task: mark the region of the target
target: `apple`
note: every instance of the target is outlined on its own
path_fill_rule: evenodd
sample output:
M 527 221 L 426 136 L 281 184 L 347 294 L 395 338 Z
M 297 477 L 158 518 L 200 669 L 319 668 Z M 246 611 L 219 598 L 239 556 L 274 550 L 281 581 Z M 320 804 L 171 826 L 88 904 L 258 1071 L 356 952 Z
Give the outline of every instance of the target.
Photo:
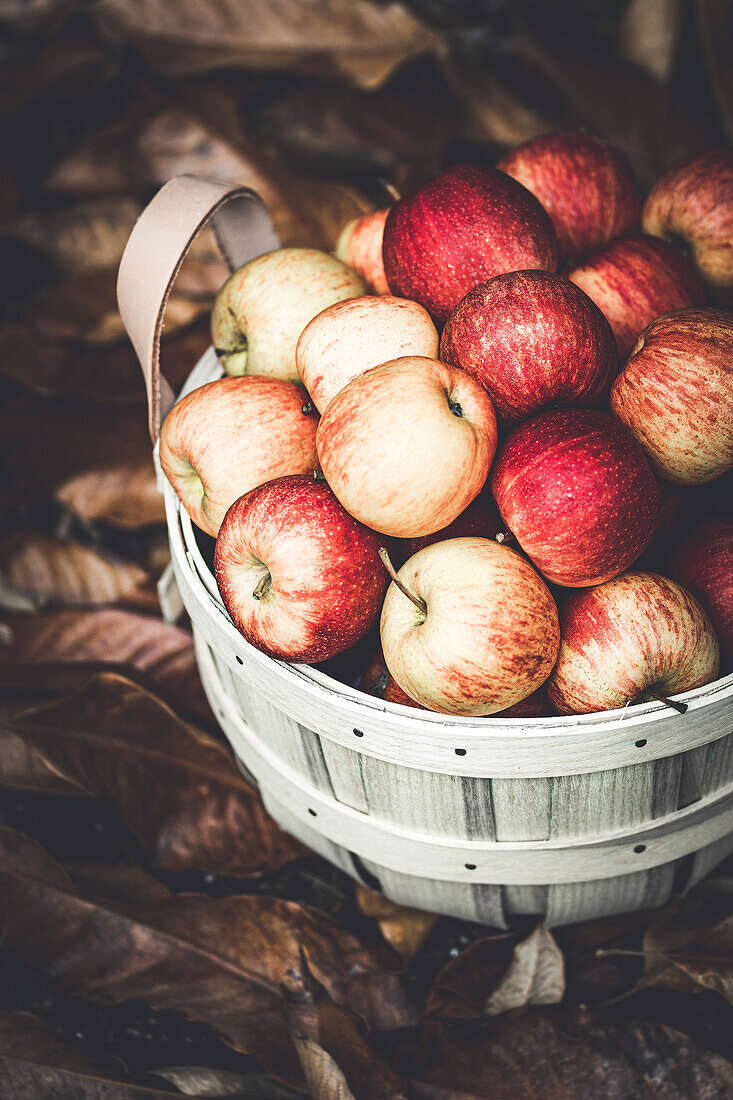
M 415 355 L 437 358 L 439 341 L 436 329 L 427 311 L 416 302 L 389 296 L 363 296 L 336 303 L 318 314 L 303 330 L 296 347 L 296 365 L 301 378 L 319 412 L 323 412 L 332 398 L 352 379 L 370 368 L 389 360 L 409 355 Z
M 672 554 L 670 568 L 672 576 L 682 584 L 698 599 L 711 620 L 717 635 L 725 670 L 733 666 L 733 523 L 728 519 L 699 524 Z
M 579 257 L 616 237 L 632 232 L 639 223 L 641 200 L 639 189 L 630 166 L 618 151 L 606 142 L 591 135 L 578 132 L 558 132 L 537 136 L 516 147 L 500 160 L 497 167 L 515 179 L 534 194 L 551 217 L 557 235 L 561 257 Z
M 482 281 L 507 271 L 536 268 L 554 271 L 557 265 L 557 241 L 550 218 L 533 195 L 503 172 L 471 164 L 459 164 L 448 169 L 423 186 L 412 196 L 399 201 L 389 210 L 384 229 L 383 255 L 386 277 L 392 293 L 420 302 L 440 324 L 444 323 L 451 311 L 470 289 Z
M 479 493 L 485 483 L 496 448 L 496 415 L 490 399 L 483 387 L 466 372 L 428 357 L 406 356 L 379 365 L 351 380 L 331 401 L 318 424 L 317 449 L 323 474 L 342 505 L 361 522 L 383 534 L 403 538 L 427 535 L 445 527 L 455 519 Z
M 312 248 L 284 248 L 263 255 L 243 265 L 230 276 L 218 294 L 213 307 L 211 322 L 212 342 L 224 370 L 231 375 L 265 375 L 296 382 L 300 381 L 295 362 L 295 349 L 300 334 L 311 319 L 334 302 L 365 294 L 366 286 L 357 273 L 332 255 Z
M 425 546 L 452 538 L 467 536 L 475 536 L 487 538 L 494 538 L 499 528 L 497 508 L 489 491 L 482 491 L 464 510 L 461 514 L 446 527 L 428 535 L 404 539 L 392 539 L 390 548 L 397 562 L 401 565 Z
M 278 478 L 251 490 L 236 500 L 226 514 L 216 541 L 214 572 L 222 600 L 235 626 L 251 644 L 273 657 L 292 662 L 322 662 L 353 646 L 373 626 L 381 607 L 387 581 L 379 555 L 379 538 L 347 514 L 324 481 L 302 475 Z
M 613 418 L 596 410 L 568 408 L 547 411 L 524 422 L 509 435 L 491 471 L 490 486 L 504 521 L 539 571 L 552 582 L 565 587 L 585 587 L 602 583 L 617 575 L 636 559 L 648 545 L 657 527 L 659 488 L 642 451 L 631 434 Z
M 733 467 L 733 315 L 720 310 L 687 308 L 668 313 L 651 322 L 641 334 L 625 366 L 613 384 L 610 399 L 611 412 L 631 430 L 660 476 L 677 484 L 698 485 L 712 480 Z
M 676 695 L 717 679 L 719 668 L 719 651 L 715 631 L 700 605 L 680 584 L 653 573 L 630 571 L 591 590 L 571 594 L 561 613 L 562 642 L 557 663 L 547 684 L 550 701 L 561 714 L 588 713 L 618 708 L 637 701 Z M 676 709 L 687 709 L 682 703 Z
M 252 376 L 219 379 L 194 390 L 175 404 L 162 425 L 159 443 L 159 458 L 162 469 L 194 523 L 215 538 L 227 510 L 239 496 L 262 483 L 287 474 L 313 473 L 318 465 L 316 446 L 317 415 L 304 389 L 293 383 L 272 378 Z
M 585 292 L 604 313 L 612 327 L 621 359 L 626 358 L 642 330 L 657 316 L 673 309 L 704 304 L 705 298 L 701 281 L 689 261 L 670 245 L 649 236 L 638 235 L 613 241 L 590 256 L 580 265 L 568 273 L 568 278 Z
M 714 298 L 721 305 L 729 305 L 733 299 L 733 248 L 731 242 L 733 219 L 733 149 L 717 149 L 693 156 L 670 168 L 653 187 L 645 203 L 642 220 L 644 232 L 663 238 L 688 250 L 691 259 Z
M 425 707 L 445 714 L 491 715 L 524 700 L 546 681 L 557 657 L 560 638 L 557 608 L 546 585 L 527 561 L 511 549 L 486 538 L 466 537 L 435 543 L 416 553 L 400 570 L 387 592 L 380 620 L 380 632 L 385 662 L 394 679 L 407 695 Z
M 378 294 L 389 294 L 390 290 L 385 274 L 382 253 L 384 226 L 389 210 L 385 208 L 361 216 L 350 221 L 345 225 L 336 243 L 335 253 L 338 258 L 358 272 L 369 288 Z
M 508 421 L 522 419 L 553 403 L 595 404 L 607 393 L 618 366 L 613 334 L 606 318 L 585 293 L 557 274 L 539 271 L 517 271 L 500 275 L 471 289 L 451 313 L 441 336 L 440 358 L 469 372 L 486 387 L 501 417 Z

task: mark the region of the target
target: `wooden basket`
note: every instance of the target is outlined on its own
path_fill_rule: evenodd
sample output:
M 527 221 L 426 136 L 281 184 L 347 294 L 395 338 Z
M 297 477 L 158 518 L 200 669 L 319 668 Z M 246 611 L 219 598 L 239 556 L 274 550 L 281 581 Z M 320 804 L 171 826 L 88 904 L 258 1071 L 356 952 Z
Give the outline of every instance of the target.
M 255 778 L 269 812 L 281 825 L 352 876 L 404 904 L 504 927 L 523 914 L 542 915 L 550 926 L 661 904 L 694 884 L 733 849 L 733 675 L 680 696 L 690 708 L 684 716 L 656 701 L 619 711 L 560 718 L 522 719 L 453 718 L 387 703 L 357 691 L 308 666 L 292 666 L 271 659 L 247 643 L 228 618 L 191 522 L 162 475 L 174 577 L 192 623 L 199 667 L 207 695 L 243 769 Z M 138 221 L 122 261 L 118 288 L 121 313 L 142 365 L 148 388 L 152 438 L 173 398 L 158 369 L 159 340 L 167 294 L 189 244 L 212 215 L 223 253 L 232 268 L 279 244 L 263 205 L 253 192 L 190 177 L 177 177 L 160 191 Z M 183 392 L 188 392 L 222 374 L 211 348 L 193 370 Z

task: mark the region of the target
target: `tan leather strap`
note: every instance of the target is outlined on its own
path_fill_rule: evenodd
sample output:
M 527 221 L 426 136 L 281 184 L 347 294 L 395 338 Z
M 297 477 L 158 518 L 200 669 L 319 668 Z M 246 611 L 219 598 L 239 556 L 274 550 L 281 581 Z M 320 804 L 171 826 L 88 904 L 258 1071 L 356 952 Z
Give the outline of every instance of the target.
M 118 303 L 123 322 L 140 361 L 147 389 L 150 433 L 153 441 L 157 438 L 162 420 L 173 402 L 173 393 L 169 384 L 160 374 L 159 360 L 161 335 L 168 296 L 181 264 L 198 233 L 211 218 L 220 249 L 231 271 L 249 260 L 279 247 L 280 242 L 262 200 L 253 190 L 183 174 L 172 179 L 161 188 L 140 216 L 131 234 L 120 263 L 117 286 Z

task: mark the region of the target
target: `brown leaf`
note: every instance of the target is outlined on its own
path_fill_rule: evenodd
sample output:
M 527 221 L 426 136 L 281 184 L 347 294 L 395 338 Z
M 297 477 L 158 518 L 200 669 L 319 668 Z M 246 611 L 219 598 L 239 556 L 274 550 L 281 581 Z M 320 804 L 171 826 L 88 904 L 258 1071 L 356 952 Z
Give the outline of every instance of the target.
M 123 905 L 134 905 L 160 901 L 172 896 L 167 887 L 152 875 L 141 868 L 134 866 L 114 866 L 92 863 L 66 863 L 64 868 L 77 890 L 85 896 L 90 896 Z
M 683 913 L 651 926 L 644 935 L 643 946 L 645 969 L 638 986 L 659 985 L 687 992 L 710 990 L 719 993 L 733 1006 L 733 915 L 719 922 L 707 922 L 686 919 Z
M 360 884 L 356 885 L 356 899 L 361 912 L 366 916 L 376 919 L 385 940 L 398 951 L 405 961 L 411 960 L 418 952 L 428 938 L 439 918 L 436 914 L 429 913 L 399 905 L 382 895 L 369 890 Z
M 10 730 L 37 749 L 54 768 L 90 794 L 112 805 L 117 816 L 153 853 L 158 866 L 174 871 L 197 869 L 215 873 L 250 875 L 272 870 L 309 852 L 306 848 L 282 830 L 268 816 L 257 793 L 242 779 L 229 752 L 208 736 L 181 721 L 155 696 L 120 675 L 100 673 L 74 694 L 58 702 L 24 713 L 9 721 Z
M 565 992 L 565 977 L 563 956 L 551 932 L 539 925 L 528 938 L 516 945 L 508 970 L 488 997 L 483 1008 L 483 1016 L 495 1016 L 507 1011 L 531 1005 L 557 1004 L 562 1000 Z
M 331 1000 L 309 971 L 307 959 L 302 951 L 298 967 L 288 971 L 283 984 L 287 1018 L 295 1046 L 311 1096 L 318 1100 L 407 1100 L 406 1085 L 369 1044 L 363 1023 L 353 1012 Z
M 723 1058 L 704 1050 L 682 1034 L 664 1026 L 634 1021 L 621 1023 L 596 1021 L 581 1012 L 527 1009 L 502 1016 L 493 1022 L 490 1029 L 461 1040 L 439 1023 L 430 1025 L 423 1031 L 421 1049 L 413 1056 L 428 1063 L 414 1083 L 416 1096 L 430 1100 L 582 1100 L 619 1100 L 636 1097 L 652 1100 L 721 1100 L 733 1091 L 733 1066 Z
M 521 940 L 521 933 L 514 931 L 509 933 L 483 937 L 477 940 L 444 966 L 435 979 L 427 1001 L 426 1014 L 431 1017 L 472 1019 L 482 1017 L 487 1000 L 506 974 L 511 964 L 514 949 Z
M 106 604 L 122 604 L 154 612 L 160 607 L 149 574 L 140 566 L 73 541 L 64 541 L 33 533 L 17 533 L 0 541 L 0 572 L 11 588 L 31 598 L 37 610 L 47 606 L 90 606 Z M 0 609 L 4 600 L 0 594 Z
M 432 49 L 437 39 L 400 2 L 380 5 L 368 0 L 282 0 L 274 6 L 269 0 L 221 0 L 216 4 L 199 5 L 191 0 L 106 0 L 94 8 L 94 15 L 105 31 L 133 44 L 157 71 L 177 76 L 226 67 L 261 69 L 284 69 L 332 77 L 343 77 L 361 88 L 374 88 L 385 82 L 395 69 L 407 60 Z
M 62 269 L 76 274 L 114 267 L 118 264 L 130 233 L 141 211 L 140 203 L 131 198 L 89 200 L 59 211 L 27 213 L 1 225 L 0 229 L 6 234 L 36 248 Z
M 733 140 L 733 29 L 731 25 L 730 8 L 726 0 L 698 0 L 694 6 L 704 60 L 707 67 L 711 88 L 717 104 L 721 121 L 729 140 Z
M 170 1092 L 134 1085 L 112 1059 L 91 1056 L 78 1050 L 58 1037 L 41 1021 L 26 1013 L 0 1011 L 0 1095 L 13 1100 L 37 1100 L 41 1097 L 52 1098 L 73 1098 L 77 1100 L 163 1100 L 172 1096 Z
M 0 829 L 0 894 L 6 944 L 31 965 L 51 972 L 60 989 L 109 1004 L 140 996 L 158 1009 L 175 1009 L 193 1020 L 210 1024 L 232 1048 L 253 1054 L 269 1072 L 292 1083 L 302 1079 L 283 1016 L 280 984 L 304 950 L 310 968 L 335 1001 L 353 1009 L 376 1028 L 395 1028 L 414 1023 L 414 1015 L 396 978 L 378 968 L 357 942 L 328 921 L 291 902 L 246 896 L 215 899 L 193 895 L 177 895 L 153 904 L 125 907 L 81 898 L 66 874 L 41 848 L 13 830 Z
M 619 32 L 619 51 L 623 57 L 635 63 L 660 79 L 667 79 L 670 75 L 676 56 L 682 22 L 681 0 L 631 0 L 623 15 Z
M 179 714 L 194 716 L 205 726 L 210 726 L 213 720 L 198 676 L 191 635 L 185 630 L 130 611 L 110 608 L 90 611 L 49 611 L 30 616 L 4 616 L 0 627 L 0 666 L 44 662 L 104 662 L 117 666 L 127 664 L 146 674 L 148 685 L 160 691 L 168 701 L 173 700 Z M 16 674 L 11 666 L 8 675 Z
M 268 1075 L 258 1073 L 248 1074 L 241 1074 L 234 1071 L 201 1067 L 189 1067 L 184 1066 L 153 1070 L 153 1075 L 167 1080 L 186 1096 L 219 1098 L 232 1096 L 240 1100 L 302 1100 L 302 1092 L 297 1092 L 278 1082 Z

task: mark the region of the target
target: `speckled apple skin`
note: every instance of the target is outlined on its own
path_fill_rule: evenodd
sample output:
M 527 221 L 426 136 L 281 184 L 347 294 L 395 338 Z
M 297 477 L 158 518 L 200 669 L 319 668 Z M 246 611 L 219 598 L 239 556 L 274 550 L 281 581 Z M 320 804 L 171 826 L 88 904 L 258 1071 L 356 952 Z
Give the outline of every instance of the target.
M 427 311 L 417 303 L 398 297 L 366 295 L 337 303 L 327 308 L 310 321 L 299 338 L 296 350 L 296 364 L 301 379 L 319 412 L 323 412 L 333 397 L 350 381 L 365 371 L 386 361 L 410 355 L 437 358 L 439 340 L 437 331 Z
M 357 271 L 369 288 L 379 295 L 390 293 L 389 287 L 384 269 L 382 253 L 384 226 L 389 210 L 385 208 L 361 216 L 348 222 L 344 227 L 336 243 L 335 253 L 338 258 Z
M 450 524 L 479 493 L 485 482 L 497 446 L 496 414 L 490 399 L 483 387 L 465 372 L 430 358 L 410 356 L 379 365 L 354 379 L 335 396 L 321 418 L 316 442 L 323 475 L 344 507 L 360 521 L 383 534 L 404 538 L 430 534 Z M 451 411 L 450 401 L 460 406 L 461 416 Z
M 318 418 L 302 386 L 275 379 L 259 377 L 218 379 L 193 391 L 174 405 L 163 424 L 160 435 L 159 455 L 162 469 L 194 523 L 215 538 L 226 511 L 237 497 L 265 481 L 288 474 L 311 473 L 317 468 L 316 435 Z
M 611 412 L 632 431 L 660 476 L 676 484 L 697 485 L 714 479 L 733 467 L 733 316 L 723 311 L 708 309 L 685 309 L 666 314 L 653 321 L 642 333 L 625 366 L 613 384 L 610 397 Z
M 585 292 L 601 310 L 611 324 L 620 357 L 625 359 L 644 328 L 654 319 L 664 313 L 674 309 L 705 304 L 705 295 L 701 280 L 695 269 L 679 251 L 666 243 L 650 236 L 638 235 L 614 240 L 588 257 L 582 264 L 568 273 L 568 278 Z
M 533 195 L 503 172 L 475 165 L 461 164 L 449 168 L 408 198 L 400 200 L 389 210 L 384 229 L 383 256 L 387 281 L 393 294 L 420 302 L 439 324 L 443 324 L 451 311 L 472 287 L 496 275 L 509 271 L 537 268 L 554 271 L 558 260 L 556 235 L 549 216 Z
M 325 482 L 299 475 L 272 480 L 239 498 L 227 512 L 215 546 L 215 578 L 225 606 L 237 629 L 256 647 L 271 656 L 293 662 L 322 662 L 351 647 L 368 632 L 379 614 L 388 578 L 378 554 L 380 542 L 377 536 L 355 520 L 342 508 Z M 258 600 L 252 595 L 260 579 L 270 570 L 271 588 Z
M 725 672 L 733 666 L 733 522 L 726 520 L 703 523 L 695 528 L 671 556 L 669 572 L 697 598 L 708 615 L 716 632 L 721 650 L 721 661 Z
M 589 297 L 566 279 L 555 274 L 538 271 L 519 271 L 500 275 L 471 289 L 452 312 L 441 335 L 440 358 L 469 372 L 485 386 L 503 420 L 516 422 L 554 403 L 596 404 L 606 395 L 618 368 L 615 342 L 609 323 Z
M 733 303 L 733 150 L 728 148 L 709 151 L 689 158 L 670 168 L 653 187 L 645 203 L 642 220 L 644 232 L 674 241 L 682 239 L 689 248 L 693 262 L 718 303 L 727 306 Z
M 630 165 L 620 153 L 606 142 L 587 134 L 576 132 L 559 132 L 537 136 L 516 147 L 500 160 L 497 167 L 514 178 L 535 195 L 552 219 L 558 238 L 561 258 L 580 257 L 615 237 L 630 233 L 638 226 L 641 209 L 641 195 Z
M 407 695 L 429 709 L 442 713 L 464 715 L 491 715 L 512 706 L 536 691 L 546 681 L 557 657 L 560 636 L 557 609 L 549 590 L 528 562 L 517 553 L 493 541 L 479 538 L 460 538 L 434 544 L 418 552 L 399 571 L 400 582 L 425 601 L 426 616 L 392 583 L 387 591 L 380 621 L 380 632 L 385 661 L 390 673 Z
M 680 585 L 658 574 L 630 571 L 594 589 L 571 594 L 561 613 L 562 640 L 558 660 L 546 687 L 550 700 L 560 714 L 587 713 L 618 708 L 636 700 L 650 687 L 669 697 L 716 680 L 719 670 L 719 651 L 715 631 L 700 604 Z
M 631 434 L 612 417 L 595 410 L 569 408 L 547 411 L 525 422 L 509 435 L 492 469 L 490 485 L 502 517 L 538 570 L 553 583 L 570 587 L 598 585 L 620 573 L 642 553 L 655 533 L 659 503 L 659 488 L 645 456 Z
M 334 256 L 316 249 L 284 248 L 264 255 L 245 264 L 232 274 L 217 296 L 212 313 L 211 326 L 212 342 L 226 372 L 232 375 L 264 375 L 296 382 L 300 381 L 295 362 L 295 350 L 300 334 L 314 316 L 333 303 L 366 293 L 366 285 L 357 273 Z

